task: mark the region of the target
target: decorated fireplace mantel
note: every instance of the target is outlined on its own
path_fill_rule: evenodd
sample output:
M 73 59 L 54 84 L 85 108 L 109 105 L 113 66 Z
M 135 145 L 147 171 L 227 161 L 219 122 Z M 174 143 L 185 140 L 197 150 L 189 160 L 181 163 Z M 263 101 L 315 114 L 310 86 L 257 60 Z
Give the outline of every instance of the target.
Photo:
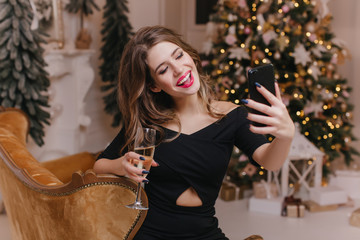
M 29 143 L 29 147 L 35 157 L 42 161 L 58 158 L 79 152 L 84 141 L 86 128 L 90 125 L 91 119 L 84 111 L 85 104 L 84 99 L 92 84 L 95 75 L 94 70 L 90 63 L 90 59 L 95 52 L 94 50 L 62 49 L 46 50 L 44 58 L 48 65 L 46 70 L 49 74 L 51 84 L 48 91 L 51 117 L 51 125 L 46 127 L 44 140 L 45 144 L 41 147 L 36 146 L 35 143 Z

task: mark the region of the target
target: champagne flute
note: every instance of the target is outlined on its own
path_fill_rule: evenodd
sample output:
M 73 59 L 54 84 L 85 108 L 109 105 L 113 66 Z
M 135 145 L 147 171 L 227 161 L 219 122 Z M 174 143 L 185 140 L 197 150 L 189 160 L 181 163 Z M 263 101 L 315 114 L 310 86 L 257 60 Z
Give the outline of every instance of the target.
M 149 171 L 151 166 L 155 149 L 156 134 L 156 130 L 155 129 L 147 128 L 143 128 L 143 140 L 140 142 L 135 142 L 134 147 L 134 152 L 139 154 L 145 158 L 145 160 L 143 160 L 133 159 L 133 163 L 137 168 Z M 148 210 L 148 208 L 142 205 L 141 200 L 140 202 L 141 187 L 141 183 L 138 183 L 137 187 L 136 198 L 135 202 L 133 204 L 127 205 L 126 206 L 126 207 L 134 209 L 144 210 Z M 148 174 L 142 174 L 145 178 Z

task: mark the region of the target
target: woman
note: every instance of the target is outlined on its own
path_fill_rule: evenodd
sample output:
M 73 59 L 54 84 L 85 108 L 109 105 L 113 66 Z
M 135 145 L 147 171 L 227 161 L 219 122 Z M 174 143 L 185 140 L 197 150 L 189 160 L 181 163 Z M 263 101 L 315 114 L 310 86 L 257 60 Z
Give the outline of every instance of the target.
M 280 169 L 287 155 L 294 133 L 294 125 L 281 99 L 278 85 L 275 82 L 276 96 L 267 91 L 264 87 L 258 86 L 258 91 L 270 102 L 271 106 L 261 104 L 249 99 L 242 101 L 249 107 L 265 113 L 269 116 L 264 116 L 248 113 L 245 107 L 240 107 L 232 103 L 215 100 L 207 77 L 202 73 L 200 60 L 196 51 L 181 39 L 179 35 L 170 30 L 160 26 L 141 28 L 128 43 L 123 53 L 120 66 L 118 91 L 120 108 L 123 118 L 123 128 L 113 141 L 100 156 L 93 169 L 98 173 L 110 173 L 127 176 L 135 181 L 148 183 L 145 187 L 149 201 L 149 208 L 147 216 L 135 239 L 188 239 L 227 239 L 218 226 L 214 206 L 234 145 L 238 147 L 257 163 L 270 170 Z M 139 155 L 129 150 L 141 127 L 150 127 L 158 130 L 160 138 L 155 151 L 153 164 L 147 179 L 141 176 L 142 171 L 131 164 L 132 159 L 144 159 Z M 269 144 L 262 134 L 272 134 L 276 138 Z M 251 121 L 267 124 L 267 127 L 256 127 L 250 124 Z

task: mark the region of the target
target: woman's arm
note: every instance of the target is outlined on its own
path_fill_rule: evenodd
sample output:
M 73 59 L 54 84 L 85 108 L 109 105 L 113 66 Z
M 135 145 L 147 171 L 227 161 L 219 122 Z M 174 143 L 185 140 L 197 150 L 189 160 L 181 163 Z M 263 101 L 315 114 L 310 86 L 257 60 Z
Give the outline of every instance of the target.
M 260 134 L 270 134 L 276 138 L 270 143 L 260 146 L 253 154 L 253 159 L 265 168 L 269 170 L 276 170 L 280 168 L 286 159 L 289 152 L 292 141 L 295 131 L 295 127 L 293 122 L 289 115 L 286 107 L 282 101 L 279 87 L 277 81 L 275 84 L 276 95 L 271 94 L 270 92 L 263 87 L 259 86 L 257 89 L 268 101 L 272 105 L 270 106 L 256 102 L 250 99 L 247 100 L 247 106 L 266 114 L 267 116 L 251 113 L 248 114 L 248 120 L 260 123 L 267 125 L 264 127 L 258 127 L 250 124 L 250 131 Z
M 143 182 L 148 180 L 143 177 L 144 170 L 136 167 L 132 164 L 133 159 L 138 159 L 139 161 L 146 160 L 142 156 L 134 152 L 127 152 L 124 156 L 115 159 L 111 159 L 101 158 L 96 161 L 93 167 L 95 173 L 102 174 L 113 174 L 121 176 L 126 176 L 138 182 Z M 152 166 L 158 166 L 153 160 Z
M 108 174 L 108 173 L 117 175 L 122 176 L 126 175 L 122 165 L 122 161 L 120 158 L 111 160 L 110 159 L 102 158 L 96 161 L 93 167 L 95 173 L 102 174 Z
M 113 140 L 105 150 L 100 154 L 98 159 L 95 163 L 93 167 L 94 172 L 100 174 L 113 174 L 121 176 L 126 176 L 138 182 L 147 181 L 143 176 L 143 170 L 138 168 L 134 166 L 133 161 L 136 160 L 141 161 L 146 159 L 142 156 L 136 153 L 131 151 L 126 153 L 120 157 L 119 150 L 124 143 L 124 132 L 122 129 L 117 136 Z M 151 166 L 156 166 L 158 165 L 154 160 Z M 124 150 L 127 151 L 127 148 Z

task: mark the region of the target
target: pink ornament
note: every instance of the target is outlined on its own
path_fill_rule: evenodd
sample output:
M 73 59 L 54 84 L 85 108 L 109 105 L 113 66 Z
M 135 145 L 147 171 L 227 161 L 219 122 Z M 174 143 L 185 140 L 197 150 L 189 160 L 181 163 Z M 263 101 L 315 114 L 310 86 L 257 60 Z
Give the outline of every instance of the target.
M 230 89 L 232 84 L 233 84 L 233 82 L 229 77 L 225 76 L 226 77 L 223 77 L 221 81 L 222 85 L 228 89 Z
M 243 171 L 247 174 L 246 175 L 250 176 L 250 177 L 254 175 L 256 173 L 257 169 L 255 166 L 250 163 L 248 163 L 245 167 Z
M 210 62 L 208 60 L 205 60 L 201 61 L 202 68 L 203 67 L 204 67 L 208 65 L 209 65 Z
M 248 158 L 245 154 L 241 154 L 239 158 L 239 162 L 243 162 L 248 160 Z
M 309 38 L 310 41 L 313 42 L 316 40 L 316 34 L 311 34 Z
M 238 0 L 238 6 L 241 8 L 247 8 L 247 4 L 245 0 Z
M 263 34 L 262 36 L 263 40 L 266 45 L 270 45 L 269 44 L 272 39 L 272 37 L 268 34 Z
M 284 13 L 288 13 L 290 9 L 288 5 L 287 6 L 286 4 L 282 6 L 282 10 Z
M 284 95 L 283 97 L 282 95 L 282 102 L 286 105 L 284 106 L 289 106 L 290 100 L 288 96 Z
M 342 94 L 344 97 L 349 98 L 350 96 L 349 92 L 345 91 L 343 91 Z
M 331 62 L 333 64 L 337 64 L 338 59 L 338 55 L 336 53 L 332 55 Z
M 306 106 L 304 109 L 304 114 L 307 115 L 310 113 L 314 112 L 314 108 L 311 106 Z
M 244 33 L 248 35 L 249 34 L 251 33 L 251 29 L 249 27 L 245 27 L 244 32 Z
M 231 34 L 230 34 L 225 37 L 225 41 L 228 45 L 232 45 L 235 44 L 237 40 L 235 36 Z

